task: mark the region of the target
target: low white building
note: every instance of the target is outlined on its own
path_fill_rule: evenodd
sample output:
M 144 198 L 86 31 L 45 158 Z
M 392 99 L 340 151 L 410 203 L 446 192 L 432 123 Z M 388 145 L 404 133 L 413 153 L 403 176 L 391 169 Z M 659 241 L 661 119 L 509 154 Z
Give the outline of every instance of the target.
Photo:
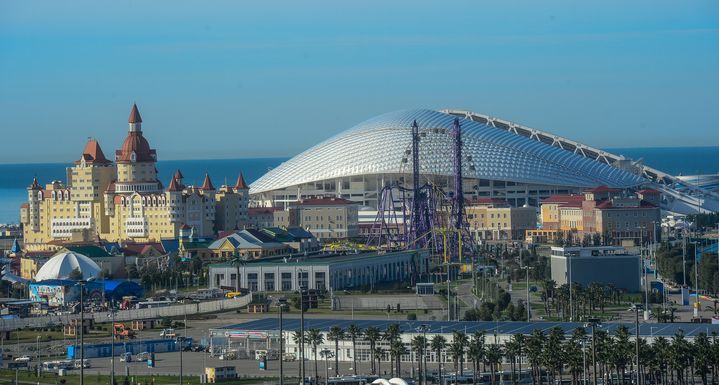
M 418 277 L 429 272 L 429 253 L 425 250 L 409 250 L 386 253 L 371 253 L 318 255 L 306 257 L 302 256 L 249 261 L 239 266 L 240 287 L 255 292 L 295 291 L 302 287 L 319 290 L 371 287 L 377 283 L 403 281 L 410 279 L 414 275 Z M 231 287 L 237 287 L 238 266 L 228 262 L 209 265 L 209 288 Z

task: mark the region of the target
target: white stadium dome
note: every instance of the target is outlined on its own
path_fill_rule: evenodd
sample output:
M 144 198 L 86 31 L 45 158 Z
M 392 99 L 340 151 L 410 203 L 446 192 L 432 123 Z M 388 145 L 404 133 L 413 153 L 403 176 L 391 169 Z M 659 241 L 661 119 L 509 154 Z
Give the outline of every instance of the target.
M 553 134 L 503 120 L 466 111 L 415 109 L 391 112 L 370 119 L 340 133 L 310 148 L 268 172 L 250 185 L 250 193 L 255 200 L 267 205 L 280 207 L 310 196 L 335 195 L 372 207 L 378 207 L 378 196 L 383 187 L 396 182 L 407 187 L 412 174 L 412 122 L 417 121 L 420 136 L 418 149 L 421 183 L 431 180 L 439 186 L 452 187 L 454 171 L 453 146 L 453 121 L 458 118 L 461 128 L 463 189 L 466 195 L 478 197 L 499 197 L 516 206 L 528 205 L 537 206 L 542 199 L 554 194 L 579 194 L 583 189 L 604 185 L 621 189 L 647 187 L 660 190 L 664 196 L 662 208 L 673 212 L 688 213 L 719 211 L 719 194 L 692 184 L 633 160 Z
M 96 278 L 102 269 L 91 259 L 84 255 L 70 251 L 64 251 L 57 254 L 47 261 L 39 270 L 35 276 L 35 281 L 40 281 L 52 279 L 67 279 L 75 269 L 79 269 L 83 276 L 83 279 L 87 280 L 91 278 Z

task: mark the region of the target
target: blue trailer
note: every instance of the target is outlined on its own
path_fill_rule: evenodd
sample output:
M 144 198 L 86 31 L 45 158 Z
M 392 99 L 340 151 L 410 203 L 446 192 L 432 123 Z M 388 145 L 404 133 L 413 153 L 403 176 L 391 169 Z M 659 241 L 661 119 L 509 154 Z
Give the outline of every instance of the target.
M 175 339 L 159 339 L 155 340 L 138 340 L 119 342 L 114 343 L 115 347 L 114 350 L 115 356 L 119 356 L 125 353 L 129 353 L 133 355 L 143 352 L 159 353 L 168 352 L 174 352 L 180 349 L 183 342 Z M 112 343 L 102 343 L 100 344 L 84 344 L 84 358 L 90 358 L 111 357 L 112 353 Z M 80 359 L 80 350 L 79 346 L 71 345 L 67 347 L 67 359 Z M 192 346 L 192 337 L 187 337 L 184 341 L 185 348 Z

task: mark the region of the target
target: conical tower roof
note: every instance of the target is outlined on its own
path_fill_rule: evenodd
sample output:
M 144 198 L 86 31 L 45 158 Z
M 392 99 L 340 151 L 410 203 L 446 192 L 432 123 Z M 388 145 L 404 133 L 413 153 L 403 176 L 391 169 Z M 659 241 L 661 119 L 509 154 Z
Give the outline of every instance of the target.
M 180 184 L 174 176 L 171 179 L 171 181 L 168 186 L 167 191 L 175 192 L 180 191 L 182 191 Z
M 208 173 L 206 173 L 203 183 L 203 184 L 201 187 L 202 190 L 215 190 L 215 189 L 211 181 Z
M 234 187 L 236 189 L 250 189 L 245 181 L 242 171 L 238 177 L 238 178 Z
M 139 111 L 136 104 L 134 102 L 133 105 L 131 112 L 129 116 L 128 123 L 141 123 L 142 121 Z

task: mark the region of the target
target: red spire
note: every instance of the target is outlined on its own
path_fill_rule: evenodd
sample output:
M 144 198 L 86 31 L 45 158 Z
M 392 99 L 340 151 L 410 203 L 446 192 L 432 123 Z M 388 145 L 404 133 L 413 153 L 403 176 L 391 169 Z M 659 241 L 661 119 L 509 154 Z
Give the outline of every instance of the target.
M 179 181 L 180 181 L 185 178 L 179 169 L 177 169 L 175 175 L 174 173 L 174 178 L 178 180 Z
M 215 189 L 211 181 L 208 173 L 206 173 L 205 178 L 201 187 L 202 190 L 215 190 Z
M 182 191 L 180 187 L 180 185 L 175 177 L 173 177 L 168 187 L 167 191 L 175 192 Z
M 133 106 L 131 112 L 129 116 L 128 123 L 141 123 L 142 121 L 139 111 L 135 103 L 133 103 Z
M 234 187 L 236 189 L 249 189 L 249 188 L 246 183 L 242 172 L 241 172 L 237 179 L 236 184 Z
M 28 189 L 33 190 L 40 190 L 42 189 L 37 180 L 34 176 L 32 184 L 30 185 Z

